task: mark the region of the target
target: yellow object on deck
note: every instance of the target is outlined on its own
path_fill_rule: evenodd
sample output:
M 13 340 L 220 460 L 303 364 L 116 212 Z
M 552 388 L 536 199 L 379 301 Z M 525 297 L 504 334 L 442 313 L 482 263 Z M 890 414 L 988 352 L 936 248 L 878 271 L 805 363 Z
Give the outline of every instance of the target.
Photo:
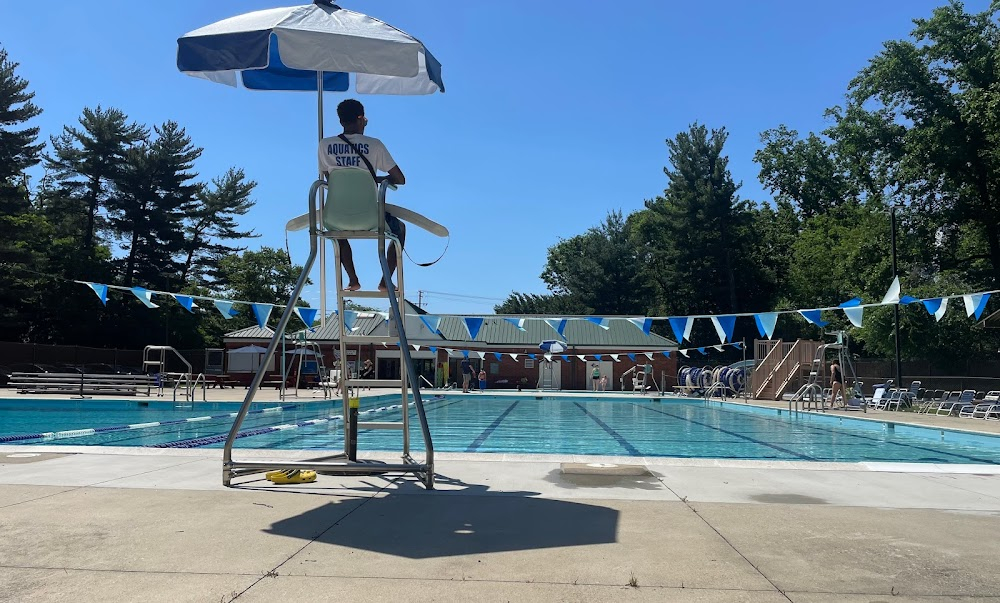
M 294 470 L 274 471 L 266 473 L 266 478 L 276 484 L 308 483 L 316 481 L 317 475 L 315 471 L 311 470 L 300 470 L 296 469 Z

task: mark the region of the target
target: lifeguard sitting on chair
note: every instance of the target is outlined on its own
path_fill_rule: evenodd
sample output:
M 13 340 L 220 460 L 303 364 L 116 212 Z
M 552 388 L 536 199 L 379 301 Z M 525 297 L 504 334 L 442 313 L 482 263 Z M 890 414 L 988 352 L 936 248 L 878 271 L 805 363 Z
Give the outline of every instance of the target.
M 390 183 L 394 185 L 404 185 L 406 178 L 380 139 L 363 135 L 368 121 L 364 113 L 364 106 L 356 99 L 346 99 L 337 106 L 338 117 L 344 129 L 341 135 L 321 139 L 319 146 L 319 162 L 323 173 L 346 168 L 367 169 L 375 182 L 379 181 L 378 172 L 385 172 Z M 345 289 L 351 291 L 360 290 L 361 286 L 354 266 L 352 250 L 348 239 L 338 239 L 341 261 L 348 276 L 348 284 Z M 385 215 L 386 226 L 402 247 L 405 240 L 405 224 L 387 211 Z M 395 242 L 391 241 L 388 246 L 387 259 L 390 279 L 396 268 L 397 258 Z M 384 277 L 377 288 L 382 291 L 387 290 Z

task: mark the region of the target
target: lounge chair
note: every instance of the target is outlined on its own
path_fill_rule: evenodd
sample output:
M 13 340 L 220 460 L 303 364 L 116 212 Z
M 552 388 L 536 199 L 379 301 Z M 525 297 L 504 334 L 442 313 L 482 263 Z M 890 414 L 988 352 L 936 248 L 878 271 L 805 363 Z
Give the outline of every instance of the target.
M 890 395 L 886 392 L 890 391 L 887 385 L 877 386 L 871 399 L 867 403 L 868 408 L 881 409 Z
M 907 407 L 911 407 L 916 403 L 920 389 L 921 381 L 916 380 L 911 382 L 909 389 L 903 392 L 899 400 L 896 405 L 898 410 L 901 404 Z
M 995 409 L 1000 415 L 1000 391 L 990 391 L 985 394 L 981 402 L 975 405 L 970 414 L 961 416 L 968 416 L 972 418 L 980 418 L 987 419 Z
M 956 399 L 954 395 L 959 392 L 953 392 L 947 401 L 941 403 L 935 413 L 937 415 L 951 415 L 956 413 L 956 411 L 961 412 L 963 408 L 973 402 L 976 390 L 963 390 Z

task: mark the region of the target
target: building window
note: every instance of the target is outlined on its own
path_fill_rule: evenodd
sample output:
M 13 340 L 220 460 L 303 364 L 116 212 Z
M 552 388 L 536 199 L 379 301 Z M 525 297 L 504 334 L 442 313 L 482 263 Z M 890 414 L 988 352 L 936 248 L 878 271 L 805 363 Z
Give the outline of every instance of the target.
M 525 361 L 525 367 L 526 369 L 530 369 L 535 367 L 535 360 L 530 358 L 526 358 Z

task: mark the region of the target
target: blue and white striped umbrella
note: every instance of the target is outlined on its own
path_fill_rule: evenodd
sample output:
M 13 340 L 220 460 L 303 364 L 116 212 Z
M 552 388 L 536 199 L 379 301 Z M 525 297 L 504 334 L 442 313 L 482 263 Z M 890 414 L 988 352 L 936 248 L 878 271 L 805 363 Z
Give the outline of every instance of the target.
M 350 74 L 355 74 L 355 91 L 360 94 L 418 95 L 444 91 L 440 64 L 419 40 L 377 19 L 342 8 L 326 0 L 315 0 L 313 4 L 252 12 L 223 20 L 190 32 L 178 39 L 177 67 L 188 75 L 234 86 L 241 80 L 245 88 L 261 90 L 317 91 L 320 77 L 323 91 L 348 91 L 350 84 Z
M 562 352 L 566 350 L 566 346 L 563 342 L 556 340 L 548 340 L 540 343 L 539 348 L 548 353 L 553 353 L 553 354 Z

